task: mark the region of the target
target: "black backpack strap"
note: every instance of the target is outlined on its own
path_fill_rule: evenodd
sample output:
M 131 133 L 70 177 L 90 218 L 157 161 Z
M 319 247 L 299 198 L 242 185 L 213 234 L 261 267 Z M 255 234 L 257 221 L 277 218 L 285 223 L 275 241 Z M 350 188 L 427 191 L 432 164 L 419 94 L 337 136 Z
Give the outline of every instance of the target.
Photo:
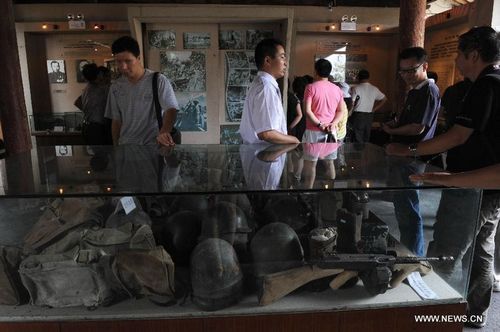
M 160 130 L 162 126 L 161 106 L 159 101 L 158 92 L 158 80 L 159 72 L 155 72 L 153 75 L 152 86 L 154 103 L 157 121 L 158 121 L 158 126 Z

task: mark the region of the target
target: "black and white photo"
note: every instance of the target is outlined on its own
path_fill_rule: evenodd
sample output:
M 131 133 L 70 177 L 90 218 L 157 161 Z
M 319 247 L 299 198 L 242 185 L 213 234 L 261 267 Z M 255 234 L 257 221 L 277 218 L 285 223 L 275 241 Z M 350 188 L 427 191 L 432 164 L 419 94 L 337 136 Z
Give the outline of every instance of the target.
M 192 93 L 179 93 L 176 94 L 179 105 L 179 109 L 176 120 L 175 125 L 176 128 L 182 131 L 207 131 L 207 116 L 206 97 L 205 93 L 194 94 Z
M 227 102 L 226 107 L 227 115 L 228 119 L 227 120 L 231 122 L 239 122 L 241 119 L 244 103 L 242 102 Z
M 249 68 L 249 63 L 248 58 L 246 52 L 240 51 L 227 51 L 226 54 L 227 66 L 230 68 Z
M 241 144 L 242 142 L 241 136 L 238 131 L 239 129 L 239 125 L 221 125 L 220 128 L 220 144 Z
M 149 43 L 150 47 L 161 49 L 171 49 L 175 48 L 176 42 L 176 38 L 175 31 L 169 30 L 165 30 L 161 31 L 149 31 L 148 33 Z
M 86 82 L 85 78 L 83 76 L 82 71 L 84 66 L 88 64 L 92 63 L 92 61 L 83 59 L 81 60 L 76 60 L 76 67 L 75 65 L 77 81 L 78 83 L 82 83 Z
M 63 60 L 47 60 L 47 67 L 49 79 L 49 82 L 53 84 L 58 83 L 67 83 L 67 77 L 65 67 L 65 61 Z
M 179 92 L 202 92 L 206 91 L 206 58 L 203 52 L 178 51 L 172 52 L 160 52 L 161 72 L 171 81 L 174 91 Z
M 230 86 L 246 86 L 250 85 L 250 70 L 248 69 L 230 69 L 229 71 L 228 84 Z
M 211 40 L 210 37 L 210 33 L 208 32 L 185 32 L 183 35 L 184 49 L 205 49 L 210 47 Z
M 254 50 L 257 44 L 262 40 L 268 38 L 273 38 L 273 31 L 271 30 L 247 30 L 246 33 L 246 49 L 250 50 Z
M 244 49 L 244 38 L 243 33 L 242 31 L 230 30 L 223 30 L 219 32 L 219 49 L 223 50 L 228 49 L 230 49 L 235 50 Z

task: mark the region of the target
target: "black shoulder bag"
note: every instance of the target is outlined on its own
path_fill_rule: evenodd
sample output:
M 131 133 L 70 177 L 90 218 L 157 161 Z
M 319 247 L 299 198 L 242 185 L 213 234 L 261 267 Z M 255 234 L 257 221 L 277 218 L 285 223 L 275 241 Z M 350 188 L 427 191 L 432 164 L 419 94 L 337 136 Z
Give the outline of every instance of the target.
M 159 129 L 161 130 L 163 122 L 162 119 L 161 110 L 161 106 L 159 101 L 158 92 L 158 80 L 159 72 L 155 72 L 153 76 L 153 80 L 152 85 L 154 102 L 155 106 L 156 115 Z M 175 144 L 181 144 L 181 132 L 174 127 L 173 127 L 170 133 L 173 140 Z

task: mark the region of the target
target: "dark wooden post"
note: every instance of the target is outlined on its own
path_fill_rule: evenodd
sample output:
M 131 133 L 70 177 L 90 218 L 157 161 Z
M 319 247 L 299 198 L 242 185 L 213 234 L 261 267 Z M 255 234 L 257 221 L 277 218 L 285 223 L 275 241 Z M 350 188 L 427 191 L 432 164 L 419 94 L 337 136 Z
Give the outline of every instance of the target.
M 406 0 L 404 1 L 400 1 L 400 14 L 399 25 L 400 47 L 401 50 L 409 47 L 418 46 L 423 47 L 424 43 L 425 27 L 426 0 Z
M 425 22 L 426 0 L 401 0 L 400 5 L 399 32 L 399 49 L 402 50 L 406 48 L 418 46 L 422 47 L 424 46 L 425 26 Z M 399 77 L 397 100 L 398 111 L 399 113 L 404 103 L 405 95 L 405 82 Z
M 31 148 L 31 141 L 28 126 L 27 115 L 23 91 L 21 73 L 16 36 L 13 6 L 12 0 L 2 0 L 0 3 L 0 11 L 2 15 L 0 22 L 0 50 L 2 50 L 2 77 L 0 80 L 0 118 L 7 154 L 13 154 L 29 151 Z

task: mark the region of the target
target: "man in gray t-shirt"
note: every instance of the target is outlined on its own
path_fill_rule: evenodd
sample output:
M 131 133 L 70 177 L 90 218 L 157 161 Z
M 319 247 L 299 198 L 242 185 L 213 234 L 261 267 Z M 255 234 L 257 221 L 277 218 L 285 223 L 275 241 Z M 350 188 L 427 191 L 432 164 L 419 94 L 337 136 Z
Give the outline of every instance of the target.
M 112 135 L 114 145 L 130 144 L 147 145 L 158 143 L 164 145 L 174 145 L 170 132 L 175 121 L 178 105 L 173 89 L 168 79 L 163 75 L 158 75 L 158 96 L 161 107 L 164 111 L 162 127 L 158 129 L 158 124 L 153 96 L 152 81 L 154 72 L 144 68 L 140 60 L 140 53 L 139 46 L 136 40 L 127 35 L 118 39 L 113 43 L 112 50 L 118 68 L 122 76 L 113 83 L 110 89 L 107 102 L 105 116 L 112 119 Z

